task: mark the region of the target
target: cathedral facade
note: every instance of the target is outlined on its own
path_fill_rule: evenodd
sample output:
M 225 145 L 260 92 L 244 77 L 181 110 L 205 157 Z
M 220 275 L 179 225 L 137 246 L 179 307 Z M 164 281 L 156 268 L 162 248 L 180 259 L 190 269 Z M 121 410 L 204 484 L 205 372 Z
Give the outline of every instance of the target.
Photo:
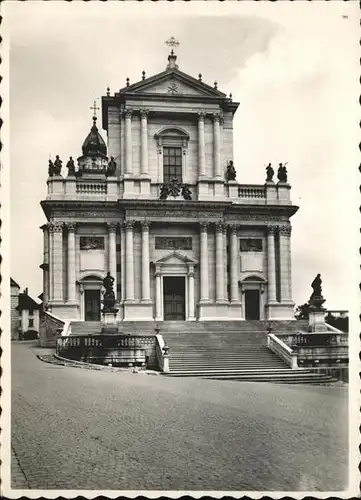
M 71 157 L 65 168 L 59 158 L 49 163 L 48 194 L 41 204 L 48 222 L 42 226 L 44 236 L 43 279 L 43 298 L 45 307 L 56 316 L 68 320 L 97 321 L 101 319 L 103 280 L 108 272 L 114 279 L 119 321 L 178 321 L 284 319 L 293 319 L 291 276 L 291 227 L 289 219 L 298 209 L 290 202 L 290 189 L 284 167 L 278 173 L 278 181 L 273 180 L 274 171 L 269 166 L 266 182 L 257 186 L 238 183 L 233 162 L 233 119 L 239 104 L 214 87 L 179 70 L 176 55 L 171 51 L 165 71 L 148 78 L 144 74 L 138 83 L 128 84 L 113 95 L 108 92 L 102 99 L 102 127 L 107 131 L 107 144 L 102 140 L 94 116 L 92 129 L 84 142 L 76 166 Z

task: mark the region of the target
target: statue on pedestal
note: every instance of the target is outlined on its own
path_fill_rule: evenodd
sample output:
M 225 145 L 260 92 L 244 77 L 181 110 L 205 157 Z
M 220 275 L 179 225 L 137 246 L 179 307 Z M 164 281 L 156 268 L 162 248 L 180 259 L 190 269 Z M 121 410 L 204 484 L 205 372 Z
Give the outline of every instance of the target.
M 227 182 L 236 180 L 236 171 L 232 160 L 231 159 L 229 163 L 227 166 L 226 174 L 226 178 Z
M 54 174 L 54 164 L 51 159 L 49 159 L 48 174 L 49 177 L 52 177 Z
M 103 302 L 104 307 L 103 308 L 103 312 L 109 311 L 114 309 L 116 301 L 114 291 L 113 289 L 114 279 L 110 274 L 110 272 L 108 272 L 106 277 L 103 280 L 103 285 L 105 289 L 104 297 Z
M 59 155 L 56 155 L 56 159 L 54 163 L 54 175 L 59 176 L 61 175 L 62 162 L 59 157 Z
M 274 170 L 271 163 L 270 162 L 266 168 L 266 173 L 267 177 L 266 178 L 266 182 L 273 182 Z
M 113 156 L 111 156 L 106 173 L 106 176 L 115 176 L 117 164 L 115 161 Z
M 66 166 L 68 169 L 68 176 L 75 176 L 75 165 L 73 160 L 71 156 L 70 155 L 69 161 L 68 161 Z
M 315 309 L 321 309 L 322 304 L 326 301 L 325 300 L 322 295 L 322 281 L 321 276 L 322 275 L 318 274 L 317 275 L 311 284 L 313 291 L 310 298 L 309 302 L 310 306 L 314 308 Z
M 281 162 L 279 165 L 278 171 L 278 175 L 277 175 L 279 182 L 282 182 L 287 183 L 287 171 L 286 166 L 287 162 L 284 166 Z

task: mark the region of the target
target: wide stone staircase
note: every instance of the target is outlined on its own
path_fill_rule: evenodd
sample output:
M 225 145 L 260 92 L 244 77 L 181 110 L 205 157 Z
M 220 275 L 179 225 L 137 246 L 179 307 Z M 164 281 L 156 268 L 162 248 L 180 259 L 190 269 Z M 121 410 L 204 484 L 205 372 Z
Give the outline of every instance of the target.
M 308 321 L 224 321 L 184 322 L 170 321 L 159 323 L 160 332 L 169 348 L 169 362 L 170 372 L 162 375 L 170 377 L 192 377 L 225 380 L 270 382 L 279 383 L 329 384 L 335 381 L 331 376 L 314 372 L 307 369 L 292 370 L 284 361 L 267 348 L 267 327 L 272 326 L 272 333 L 285 332 L 307 331 Z M 118 322 L 118 333 L 144 334 L 154 333 L 157 322 Z M 72 334 L 79 334 L 100 333 L 101 322 L 75 322 L 71 324 Z

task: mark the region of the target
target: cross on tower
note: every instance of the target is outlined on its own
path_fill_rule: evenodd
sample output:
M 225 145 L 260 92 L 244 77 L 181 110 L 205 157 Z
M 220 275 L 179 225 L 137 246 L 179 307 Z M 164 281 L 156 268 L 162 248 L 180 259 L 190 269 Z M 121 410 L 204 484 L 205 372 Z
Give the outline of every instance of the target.
M 170 49 L 170 47 L 174 48 L 178 46 L 179 44 L 179 43 L 173 36 L 170 38 L 165 42 Z
M 89 108 L 92 110 L 93 110 L 93 119 L 96 119 L 96 111 L 100 110 L 100 108 L 96 106 L 96 101 L 94 101 L 93 104 L 94 105 Z

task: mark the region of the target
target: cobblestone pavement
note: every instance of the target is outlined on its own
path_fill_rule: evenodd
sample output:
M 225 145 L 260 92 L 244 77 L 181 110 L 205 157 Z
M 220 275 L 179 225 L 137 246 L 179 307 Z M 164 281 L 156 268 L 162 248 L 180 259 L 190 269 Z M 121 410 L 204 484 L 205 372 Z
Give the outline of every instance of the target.
M 31 489 L 200 490 L 214 489 L 221 490 L 341 491 L 347 487 L 347 387 L 292 386 L 193 379 L 178 379 L 138 374 L 103 372 L 54 365 L 40 361 L 35 355 L 42 351 L 33 344 L 13 343 L 12 348 L 12 446 Z M 18 487 L 19 478 L 13 473 L 13 488 Z

